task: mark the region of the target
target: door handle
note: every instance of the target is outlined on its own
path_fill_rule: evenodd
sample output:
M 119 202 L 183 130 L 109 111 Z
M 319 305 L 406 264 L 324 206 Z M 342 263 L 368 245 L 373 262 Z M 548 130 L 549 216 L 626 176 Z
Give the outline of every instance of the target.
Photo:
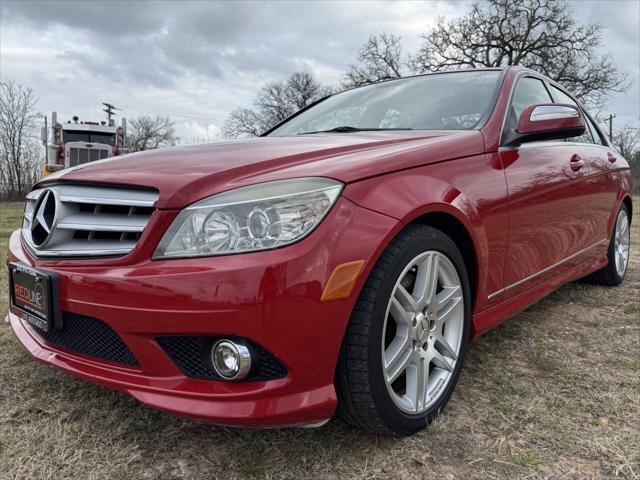
M 609 162 L 611 163 L 615 163 L 617 159 L 617 157 L 610 152 L 608 152 L 607 157 Z
M 570 162 L 570 166 L 573 171 L 577 171 L 581 169 L 585 164 L 581 157 L 577 154 L 575 154 L 571 157 Z

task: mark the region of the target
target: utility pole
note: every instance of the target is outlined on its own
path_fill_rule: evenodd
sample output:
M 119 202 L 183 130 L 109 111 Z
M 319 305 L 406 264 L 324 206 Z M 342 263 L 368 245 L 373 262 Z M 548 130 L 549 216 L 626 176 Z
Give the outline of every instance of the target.
M 115 114 L 114 110 L 121 110 L 113 105 L 105 102 L 101 104 L 105 106 L 106 107 L 102 110 L 107 114 L 109 126 L 110 124 L 111 126 L 111 117 Z
M 616 115 L 615 114 L 611 114 L 606 118 L 606 122 L 607 120 L 609 124 L 609 138 L 611 141 L 612 137 L 612 122 L 615 117 L 616 119 Z

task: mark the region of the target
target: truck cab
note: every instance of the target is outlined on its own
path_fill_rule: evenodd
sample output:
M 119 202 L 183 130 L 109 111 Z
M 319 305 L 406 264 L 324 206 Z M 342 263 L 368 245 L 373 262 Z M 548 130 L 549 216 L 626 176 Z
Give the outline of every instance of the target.
M 122 126 L 116 127 L 114 120 L 107 122 L 80 121 L 74 116 L 72 121 L 57 123 L 57 115 L 53 111 L 50 137 L 46 125 L 42 131 L 42 141 L 46 148 L 46 161 L 43 167 L 43 172 L 45 176 L 60 170 L 126 153 L 125 143 L 126 133 L 126 119 L 122 118 Z

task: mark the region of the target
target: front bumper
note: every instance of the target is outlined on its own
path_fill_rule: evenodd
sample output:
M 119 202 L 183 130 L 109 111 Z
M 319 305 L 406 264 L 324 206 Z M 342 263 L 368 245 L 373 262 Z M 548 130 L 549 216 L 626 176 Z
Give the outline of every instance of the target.
M 259 427 L 312 424 L 331 418 L 336 405 L 333 377 L 342 339 L 353 305 L 370 269 L 387 241 L 399 226 L 396 220 L 357 206 L 342 197 L 319 228 L 300 243 L 278 250 L 220 257 L 157 261 L 131 256 L 117 261 L 36 260 L 22 248 L 19 231 L 11 235 L 8 260 L 59 273 L 59 306 L 63 311 L 99 319 L 112 328 L 138 360 L 137 367 L 93 358 L 49 344 L 12 311 L 6 316 L 19 340 L 33 357 L 82 379 L 128 393 L 142 403 L 161 410 L 222 424 Z M 228 335 L 245 337 L 267 349 L 287 368 L 287 376 L 276 380 L 231 382 L 198 379 L 185 376 L 155 340 L 162 335 Z M 331 301 L 320 300 L 328 280 L 336 265 L 363 259 L 366 263 L 349 297 Z M 153 246 L 147 245 L 142 251 L 150 251 Z M 158 239 L 160 231 L 149 237 Z

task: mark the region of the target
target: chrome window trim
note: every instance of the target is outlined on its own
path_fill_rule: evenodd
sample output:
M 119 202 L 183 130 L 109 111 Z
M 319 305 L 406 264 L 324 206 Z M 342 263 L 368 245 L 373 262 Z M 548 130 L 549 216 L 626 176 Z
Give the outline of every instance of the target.
M 582 147 L 586 145 L 590 147 L 599 147 L 610 151 L 609 148 L 602 145 L 596 144 L 587 144 L 579 142 L 568 142 L 561 140 L 551 140 L 549 141 L 545 141 L 529 142 L 516 146 L 501 146 L 497 148 L 499 152 L 515 150 L 522 149 L 526 149 L 544 147 L 562 147 L 571 146 Z

